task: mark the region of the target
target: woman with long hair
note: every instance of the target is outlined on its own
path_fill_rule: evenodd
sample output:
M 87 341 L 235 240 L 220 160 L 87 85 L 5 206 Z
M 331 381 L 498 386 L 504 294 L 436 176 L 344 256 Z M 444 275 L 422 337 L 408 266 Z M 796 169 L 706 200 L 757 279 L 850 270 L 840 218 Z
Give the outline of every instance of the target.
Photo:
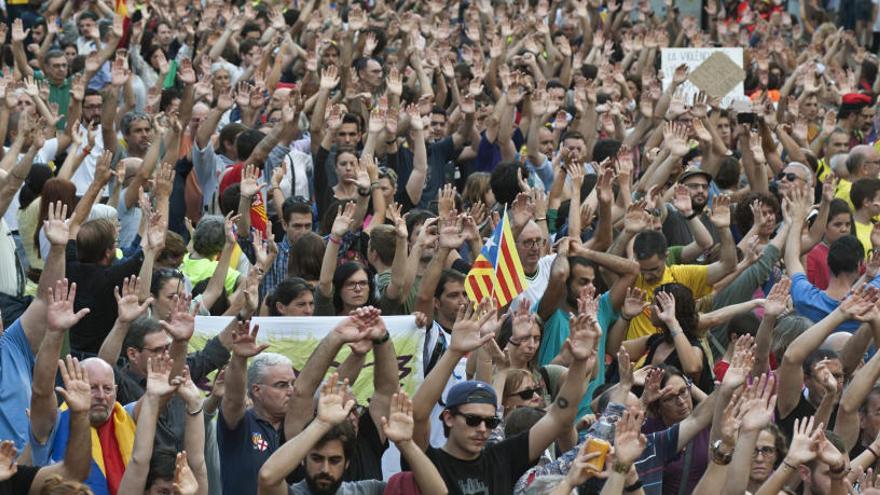
M 48 207 L 60 200 L 67 208 L 70 216 L 76 207 L 78 201 L 76 197 L 76 186 L 69 180 L 57 178 L 53 178 L 46 181 L 42 189 L 40 200 L 39 214 L 36 225 L 39 227 L 33 232 L 32 242 L 38 256 L 38 265 L 31 264 L 42 270 L 43 262 L 48 255 L 50 245 L 48 240 L 42 232 L 42 224 L 48 217 Z

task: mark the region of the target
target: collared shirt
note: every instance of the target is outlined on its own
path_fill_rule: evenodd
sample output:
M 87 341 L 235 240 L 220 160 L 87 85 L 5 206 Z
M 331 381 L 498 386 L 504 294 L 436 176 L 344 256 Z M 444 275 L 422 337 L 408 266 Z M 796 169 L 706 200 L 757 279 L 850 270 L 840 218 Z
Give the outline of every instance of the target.
M 0 402 L 5 406 L 0 409 L 0 438 L 13 440 L 17 449 L 22 450 L 28 441 L 28 434 L 30 423 L 25 409 L 30 407 L 32 374 L 35 363 L 35 357 L 20 320 L 16 320 L 0 337 Z
M 155 441 L 157 447 L 164 447 L 171 450 L 180 451 L 186 448 L 184 444 L 186 420 L 186 403 L 175 395 L 167 404 L 160 414 L 157 425 Z M 224 366 L 229 361 L 230 353 L 220 342 L 217 336 L 208 341 L 202 350 L 189 353 L 186 358 L 186 363 L 189 368 L 192 380 L 197 383 L 206 378 L 209 373 Z M 118 386 L 117 399 L 122 404 L 134 403 L 144 395 L 146 388 L 146 378 L 131 368 L 129 362 L 121 367 L 115 365 L 114 369 L 115 379 Z
M 235 427 L 230 429 L 227 425 L 221 409 L 217 422 L 217 440 L 220 456 L 223 493 L 227 495 L 235 495 L 253 493 L 258 483 L 258 473 L 263 464 L 283 444 L 283 435 L 282 428 L 276 429 L 267 421 L 257 416 L 252 408 L 246 410 L 244 415 Z

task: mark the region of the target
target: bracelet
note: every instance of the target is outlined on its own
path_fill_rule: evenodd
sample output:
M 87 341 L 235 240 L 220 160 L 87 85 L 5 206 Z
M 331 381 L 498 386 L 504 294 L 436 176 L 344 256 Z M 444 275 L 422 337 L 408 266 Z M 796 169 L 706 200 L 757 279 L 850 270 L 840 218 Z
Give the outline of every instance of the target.
M 621 319 L 626 322 L 631 322 L 632 318 L 626 318 L 625 316 L 621 315 L 620 318 Z
M 627 474 L 631 468 L 631 464 L 625 464 L 618 462 L 614 462 L 613 466 L 612 467 L 613 471 L 620 474 Z
M 640 479 L 628 486 L 625 486 L 624 489 L 625 492 L 633 492 L 638 490 L 642 488 L 642 482 Z
M 373 339 L 372 342 L 374 346 L 381 345 L 387 342 L 390 338 L 390 332 L 386 331 L 386 332 L 383 337 L 381 337 L 377 339 Z
M 691 215 L 684 217 L 686 220 L 690 220 L 697 217 L 701 213 L 694 211 Z
M 546 217 L 541 217 L 535 218 L 535 220 L 536 222 L 547 221 L 547 217 L 545 216 Z
M 330 242 L 335 244 L 337 245 L 341 245 L 342 241 L 342 239 L 335 236 L 336 235 L 331 234 L 328 238 Z
M 200 406 L 196 411 L 192 411 L 192 412 L 187 410 L 187 414 L 190 416 L 196 416 L 201 413 L 203 412 L 203 406 Z
M 873 454 L 875 458 L 880 458 L 880 455 L 869 445 L 870 446 L 866 446 L 866 450 L 867 450 Z
M 797 471 L 797 468 L 794 466 L 788 463 L 787 461 L 783 460 L 782 465 L 783 463 L 783 466 L 793 471 Z

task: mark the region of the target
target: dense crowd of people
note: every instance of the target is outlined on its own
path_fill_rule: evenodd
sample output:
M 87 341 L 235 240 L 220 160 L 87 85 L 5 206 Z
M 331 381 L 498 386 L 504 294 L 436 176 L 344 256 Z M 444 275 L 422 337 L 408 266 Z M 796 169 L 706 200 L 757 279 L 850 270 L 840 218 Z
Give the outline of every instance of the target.
M 0 25 L 0 330 L 0 494 L 315 494 L 630 494 L 880 494 L 880 214 L 880 122 L 877 118 L 880 0 L 710 0 L 682 3 L 627 0 L 323 1 L 5 0 Z M 661 68 L 665 48 L 741 48 L 744 91 L 729 105 L 705 79 L 692 92 L 689 65 Z M 327 326 L 303 364 L 274 350 L 253 317 L 301 317 Z M 416 373 L 407 394 L 389 322 L 390 315 L 409 315 L 420 335 Z M 207 316 L 230 316 L 224 329 L 195 344 Z M 369 398 L 351 392 L 359 375 Z

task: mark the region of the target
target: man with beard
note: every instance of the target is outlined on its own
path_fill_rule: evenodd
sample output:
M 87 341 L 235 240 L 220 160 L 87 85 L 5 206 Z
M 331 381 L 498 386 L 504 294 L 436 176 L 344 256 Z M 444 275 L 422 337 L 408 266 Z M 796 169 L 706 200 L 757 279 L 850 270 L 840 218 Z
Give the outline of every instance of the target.
M 684 171 L 679 177 L 677 182 L 685 186 L 691 198 L 692 210 L 689 216 L 685 216 L 681 213 L 669 202 L 666 206 L 667 214 L 663 224 L 662 230 L 670 246 L 687 245 L 694 240 L 691 231 L 688 226 L 688 221 L 695 217 L 699 218 L 712 236 L 714 244 L 720 240 L 717 230 L 709 220 L 706 212 L 709 196 L 709 189 L 712 178 L 710 174 L 697 168 L 693 167 Z
M 340 384 L 338 374 L 334 373 L 323 387 L 318 401 L 317 416 L 302 432 L 288 441 L 266 461 L 259 473 L 259 493 L 269 495 L 379 495 L 385 491 L 385 482 L 379 480 L 343 481 L 343 476 L 354 450 L 354 434 L 348 420 L 355 402 L 346 395 L 347 379 Z M 382 433 L 394 442 L 408 463 L 415 483 L 423 495 L 448 494 L 444 482 L 436 468 L 413 440 L 412 404 L 406 394 L 402 392 L 393 395 L 388 416 L 382 418 Z M 284 481 L 285 475 L 301 464 L 306 472 L 306 479 L 289 486 Z
M 639 272 L 639 265 L 634 261 L 610 254 L 585 248 L 576 242 L 563 239 L 560 243 L 550 271 L 550 279 L 546 290 L 537 305 L 537 314 L 544 322 L 542 338 L 537 365 L 542 366 L 549 364 L 557 357 L 570 333 L 569 315 L 579 313 L 578 298 L 583 295 L 601 294 L 598 298 L 597 320 L 604 334 L 618 317 L 618 312 L 625 299 L 627 289 L 634 281 Z M 588 412 L 593 390 L 605 382 L 604 359 L 599 359 L 596 377 L 591 383 L 582 403 L 582 413 Z M 604 270 L 606 280 L 611 276 L 616 279 L 609 291 L 599 276 L 600 265 Z M 605 356 L 605 338 L 599 341 L 598 356 Z

